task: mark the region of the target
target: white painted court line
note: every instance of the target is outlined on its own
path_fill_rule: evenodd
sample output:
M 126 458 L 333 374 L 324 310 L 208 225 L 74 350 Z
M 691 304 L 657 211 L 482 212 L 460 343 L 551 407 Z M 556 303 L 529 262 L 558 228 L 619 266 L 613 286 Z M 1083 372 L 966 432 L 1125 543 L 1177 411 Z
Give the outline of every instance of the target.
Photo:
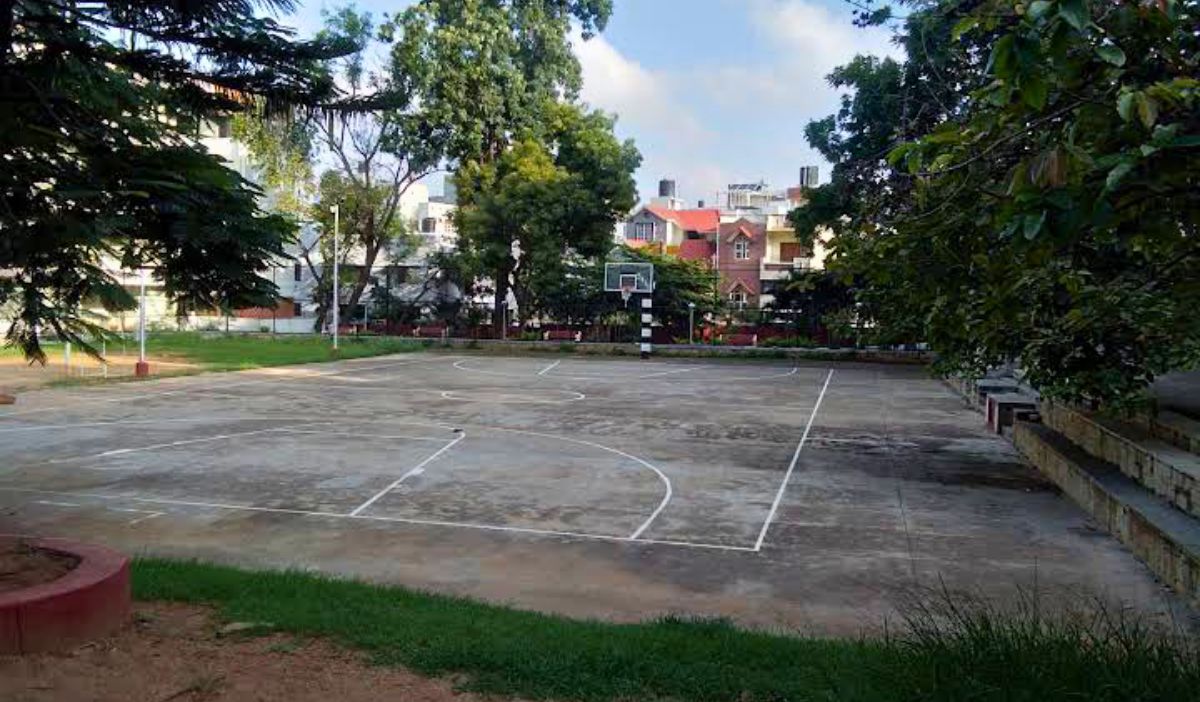
M 77 503 L 72 503 L 55 501 L 37 500 L 33 502 L 36 504 L 52 506 L 73 508 L 82 506 Z
M 276 432 L 277 428 L 269 428 L 260 430 L 217 435 L 142 446 L 114 449 L 94 454 L 83 455 L 45 461 L 48 465 L 82 460 L 115 456 L 194 444 Z
M 124 500 L 141 503 L 240 511 L 287 514 L 335 519 L 359 520 L 495 532 L 525 534 L 539 536 L 570 538 L 584 540 L 693 548 L 737 552 L 755 552 L 752 547 L 710 543 L 657 539 L 633 538 L 625 536 L 541 529 L 533 528 L 421 519 L 364 515 L 282 508 L 260 507 L 209 502 L 148 498 L 120 495 L 95 494 L 31 489 L 0 486 L 0 492 L 12 492 L 68 496 L 93 499 L 114 500 Z
M 655 473 L 664 486 L 665 492 L 660 502 L 647 519 L 642 522 L 628 538 L 632 540 L 639 540 L 640 535 L 645 532 L 673 498 L 673 488 L 670 480 L 660 469 L 643 459 L 620 450 L 594 442 L 531 431 L 489 426 L 481 429 L 535 436 L 588 446 L 621 456 L 638 463 Z
M 69 405 L 60 405 L 0 413 L 0 419 L 67 409 L 75 409 L 80 405 L 131 402 L 151 398 L 168 396 L 191 392 L 209 390 L 222 390 L 238 387 L 275 382 L 282 380 L 327 377 L 423 362 L 442 361 L 447 357 L 439 356 L 435 358 L 409 359 L 358 368 L 344 368 L 332 371 L 313 373 L 301 376 L 294 376 L 278 370 L 272 374 L 270 369 L 256 369 L 245 373 L 267 373 L 269 377 L 234 382 L 180 387 L 175 389 L 114 397 L 88 398 L 77 398 Z M 157 382 L 173 380 L 170 378 L 164 378 Z M 290 368 L 288 365 L 276 369 Z
M 830 369 L 826 377 L 820 392 L 784 477 L 778 489 L 766 519 L 759 533 L 753 550 L 758 553 L 761 549 L 768 531 L 786 491 L 790 479 L 797 464 L 801 452 L 807 440 L 813 424 L 834 373 L 834 369 Z
M 561 363 L 561 359 L 548 365 L 539 371 L 536 375 L 543 376 L 545 375 L 556 367 Z
M 133 526 L 139 523 L 164 515 L 165 512 L 125 508 L 115 508 L 108 508 L 116 512 L 132 513 L 139 513 L 144 515 L 133 519 L 125 523 L 129 526 Z
M 652 541 L 640 538 L 666 507 L 673 497 L 673 488 L 670 480 L 662 470 L 642 458 L 599 443 L 538 432 L 500 427 L 480 425 L 481 430 L 528 435 L 587 446 L 627 458 L 652 471 L 664 486 L 664 493 L 659 503 L 652 512 L 635 530 L 629 538 L 648 542 Z M 251 435 L 270 433 L 308 433 L 298 428 L 326 425 L 330 422 L 309 422 L 288 427 L 274 427 L 254 431 L 225 434 L 146 446 L 115 449 L 97 454 L 50 460 L 46 463 L 59 463 L 145 451 Z M 351 515 L 356 516 L 389 491 L 429 463 L 466 436 L 464 432 L 384 490 L 357 508 Z M 386 423 L 454 429 L 448 425 L 387 419 Z M 8 429 L 12 431 L 45 429 L 50 427 L 21 427 Z M 91 426 L 103 426 L 124 423 L 118 422 L 86 423 Z M 55 428 L 71 428 L 78 425 L 55 425 Z M 380 435 L 366 434 L 367 438 L 385 438 Z M 179 419 L 162 421 L 196 421 Z M 423 437 L 423 440 L 444 440 Z M 264 421 L 275 419 L 268 417 Z
M 519 380 L 529 378 L 533 375 L 541 376 L 546 369 L 535 373 L 530 372 L 520 373 L 499 372 L 466 365 L 467 361 L 473 359 L 461 359 L 451 364 L 457 369 L 469 372 L 496 376 Z M 785 372 L 776 373 L 759 376 L 742 376 L 705 378 L 704 382 L 708 384 L 730 382 L 754 381 L 765 380 L 795 375 L 800 369 L 798 365 Z M 621 378 L 617 378 L 607 375 L 555 375 L 549 377 L 560 380 L 610 382 L 623 382 Z M 676 373 L 681 373 L 705 367 L 712 368 L 717 366 L 709 365 L 691 366 L 684 369 L 653 373 L 636 377 L 640 379 L 658 377 Z
M 355 438 L 389 440 L 409 440 L 444 443 L 445 437 L 433 437 L 386 434 L 377 434 L 312 430 L 305 430 L 285 428 L 278 428 L 274 430 L 283 433 L 307 435 L 322 435 Z
M 410 477 L 423 473 L 426 466 L 443 454 L 466 437 L 465 431 L 463 432 L 434 453 L 415 466 L 392 483 L 350 512 L 348 516 L 357 516 L 367 509 L 378 500 L 393 490 Z
M 638 379 L 642 379 L 691 372 L 708 366 L 694 366 L 686 368 L 652 373 L 637 376 Z
M 559 400 L 530 398 L 510 393 L 502 393 L 494 397 L 472 397 L 473 392 L 478 394 L 479 390 L 462 392 L 449 390 L 439 392 L 440 397 L 451 400 L 472 402 L 490 402 L 500 404 L 563 404 L 580 401 L 586 399 L 586 394 L 574 391 L 557 391 L 571 396 Z

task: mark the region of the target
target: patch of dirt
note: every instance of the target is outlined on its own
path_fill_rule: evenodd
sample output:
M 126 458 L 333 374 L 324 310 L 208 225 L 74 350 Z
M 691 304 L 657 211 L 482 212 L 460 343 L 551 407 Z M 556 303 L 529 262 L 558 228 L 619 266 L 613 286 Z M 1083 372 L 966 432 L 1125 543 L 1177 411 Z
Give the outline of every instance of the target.
M 40 388 L 56 382 L 68 380 L 103 383 L 103 365 L 80 350 L 73 351 L 71 358 L 71 368 L 67 368 L 61 351 L 54 349 L 48 354 L 46 364 L 30 363 L 20 356 L 8 354 L 0 355 L 0 392 L 11 395 Z M 164 355 L 148 357 L 153 376 L 159 377 L 197 369 L 197 365 L 184 358 Z M 112 352 L 109 356 L 108 378 L 112 380 L 132 377 L 137 359 L 136 350 L 126 353 Z
M 11 592 L 50 582 L 60 578 L 78 565 L 79 559 L 72 555 L 34 547 L 19 539 L 0 539 L 0 593 Z
M 410 702 L 479 702 L 489 698 L 455 691 L 453 681 L 427 678 L 401 668 L 372 666 L 361 653 L 336 646 L 327 641 L 277 634 L 254 636 L 217 620 L 208 608 L 164 603 L 136 603 L 133 621 L 111 637 L 94 642 L 67 653 L 0 657 L 0 700 L 7 702 L 128 702 L 132 701 L 161 702 L 275 702 L 376 702 L 383 699 Z

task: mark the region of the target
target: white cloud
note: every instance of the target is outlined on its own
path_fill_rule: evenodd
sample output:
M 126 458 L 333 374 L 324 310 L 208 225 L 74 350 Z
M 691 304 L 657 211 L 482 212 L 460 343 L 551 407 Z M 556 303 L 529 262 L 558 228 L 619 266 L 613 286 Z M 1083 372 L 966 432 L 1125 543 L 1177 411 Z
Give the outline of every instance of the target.
M 668 75 L 651 71 L 622 54 L 600 35 L 586 41 L 576 36 L 573 43 L 574 51 L 580 62 L 583 76 L 582 99 L 594 107 L 619 114 L 621 121 L 640 129 L 680 131 L 682 136 L 690 138 L 706 136 L 706 132 L 694 117 L 681 110 L 673 90 L 673 79 Z
M 659 177 L 687 178 L 687 192 L 715 191 L 722 177 L 719 166 L 696 159 L 709 149 L 716 135 L 705 128 L 680 97 L 678 78 L 665 72 L 652 71 L 624 55 L 600 36 L 584 41 L 577 35 L 573 41 L 575 53 L 581 64 L 583 79 L 581 98 L 591 106 L 618 115 L 617 131 L 624 136 L 633 136 L 644 157 L 639 181 L 641 196 L 646 200 L 654 194 L 653 187 Z
M 767 65 L 738 65 L 722 66 L 697 77 L 697 86 L 709 93 L 718 103 L 726 106 L 753 104 L 769 107 L 794 107 L 813 116 L 822 115 L 835 107 L 837 94 L 827 83 L 826 76 L 835 68 L 846 63 L 859 54 L 899 57 L 904 53 L 890 41 L 891 32 L 884 27 L 860 28 L 853 26 L 849 13 L 835 12 L 825 6 L 804 0 L 747 0 L 744 5 L 752 28 L 777 58 Z
M 831 9 L 812 0 L 729 0 L 727 9 L 740 13 L 744 21 L 730 31 L 729 42 L 750 47 L 744 60 L 711 57 L 698 48 L 693 67 L 662 71 L 624 54 L 600 35 L 586 42 L 576 35 L 572 41 L 583 72 L 582 98 L 593 107 L 618 114 L 617 133 L 634 138 L 645 159 L 638 177 L 642 199 L 652 197 L 659 177 L 675 177 L 685 197 L 710 201 L 729 183 L 766 176 L 781 186 L 791 182 L 798 166 L 822 161 L 802 140 L 803 123 L 831 114 L 838 106 L 838 93 L 825 82 L 829 73 L 858 54 L 902 56 L 902 50 L 890 43 L 890 31 L 884 28 L 863 29 L 852 26 L 850 12 Z

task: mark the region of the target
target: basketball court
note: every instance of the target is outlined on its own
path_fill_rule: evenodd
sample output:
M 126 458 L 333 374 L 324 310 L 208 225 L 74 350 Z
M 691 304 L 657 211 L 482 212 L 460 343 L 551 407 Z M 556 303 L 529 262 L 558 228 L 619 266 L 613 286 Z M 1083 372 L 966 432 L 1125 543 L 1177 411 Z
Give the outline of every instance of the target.
M 577 615 L 629 619 L 671 612 L 730 616 L 746 623 L 844 632 L 879 623 L 911 588 L 939 585 L 1002 596 L 1030 583 L 1121 600 L 1157 614 L 1173 606 L 1145 569 L 1112 540 L 1090 529 L 1081 513 L 1024 466 L 1005 440 L 985 434 L 980 418 L 922 368 L 879 365 L 705 360 L 588 358 L 565 354 L 515 357 L 423 353 L 336 363 L 33 392 L 0 413 L 0 531 L 87 538 L 141 553 L 200 558 L 260 567 L 316 569 Z

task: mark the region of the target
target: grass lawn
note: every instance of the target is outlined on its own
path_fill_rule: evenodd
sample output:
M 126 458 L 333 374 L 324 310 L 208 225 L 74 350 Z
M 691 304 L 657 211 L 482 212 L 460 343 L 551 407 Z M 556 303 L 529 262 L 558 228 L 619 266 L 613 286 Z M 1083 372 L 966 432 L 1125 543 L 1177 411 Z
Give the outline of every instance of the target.
M 1200 665 L 1190 644 L 1158 638 L 1132 624 L 1105 617 L 1070 623 L 1049 623 L 1031 613 L 1000 616 L 994 610 L 945 606 L 920 612 L 905 633 L 883 640 L 819 640 L 744 631 L 722 621 L 663 620 L 641 624 L 621 625 L 543 615 L 449 597 L 297 573 L 255 572 L 202 564 L 146 559 L 134 563 L 135 598 L 212 604 L 230 621 L 271 622 L 275 631 L 324 636 L 369 653 L 380 664 L 399 664 L 428 675 L 462 674 L 465 689 L 535 699 L 578 700 L 761 700 L 930 701 L 995 700 L 1039 702 L 1058 700 L 1181 702 L 1200 699 Z
M 329 337 L 320 335 L 219 334 L 186 332 L 161 332 L 150 335 L 147 340 L 147 353 L 152 356 L 163 355 L 198 364 L 207 370 L 234 370 L 305 363 L 332 361 L 413 351 L 424 347 L 413 340 L 390 337 L 362 336 L 343 336 L 336 354 L 332 349 Z

